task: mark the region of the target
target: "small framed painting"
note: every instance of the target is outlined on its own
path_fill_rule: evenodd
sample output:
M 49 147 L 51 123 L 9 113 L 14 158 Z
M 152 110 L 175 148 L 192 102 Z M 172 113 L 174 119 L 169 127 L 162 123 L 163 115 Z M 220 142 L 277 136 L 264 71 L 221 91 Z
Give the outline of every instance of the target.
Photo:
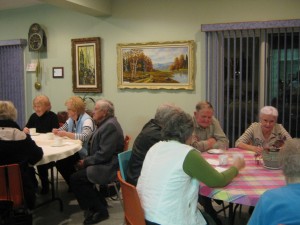
M 53 73 L 52 71 L 53 78 L 64 78 L 64 68 L 62 67 L 53 67 Z

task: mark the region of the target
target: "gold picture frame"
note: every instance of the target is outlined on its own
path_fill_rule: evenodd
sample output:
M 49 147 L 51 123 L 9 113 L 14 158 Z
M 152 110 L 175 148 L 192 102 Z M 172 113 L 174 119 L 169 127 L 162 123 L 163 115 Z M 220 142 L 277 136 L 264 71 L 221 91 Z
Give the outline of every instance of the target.
M 118 70 L 118 88 L 122 89 L 126 88 L 133 89 L 177 89 L 194 90 L 194 41 L 189 40 L 187 41 L 161 42 L 138 43 L 124 44 L 117 44 Z
M 88 38 L 72 39 L 72 67 L 73 77 L 72 75 L 73 81 L 73 92 L 85 93 L 89 92 L 100 93 L 102 92 L 101 67 L 101 61 L 100 54 L 101 56 L 100 41 L 100 37 L 94 37 L 92 38 Z

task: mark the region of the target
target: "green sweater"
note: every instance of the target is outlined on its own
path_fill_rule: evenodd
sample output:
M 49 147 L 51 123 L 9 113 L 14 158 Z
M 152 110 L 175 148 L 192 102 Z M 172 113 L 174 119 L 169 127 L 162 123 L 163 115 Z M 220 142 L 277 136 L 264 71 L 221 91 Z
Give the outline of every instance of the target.
M 201 155 L 198 151 L 194 149 L 189 152 L 186 157 L 183 164 L 183 169 L 185 173 L 210 187 L 221 187 L 225 186 L 238 174 L 238 170 L 236 167 L 232 166 L 228 169 L 225 171 L 220 173 L 211 166 Z

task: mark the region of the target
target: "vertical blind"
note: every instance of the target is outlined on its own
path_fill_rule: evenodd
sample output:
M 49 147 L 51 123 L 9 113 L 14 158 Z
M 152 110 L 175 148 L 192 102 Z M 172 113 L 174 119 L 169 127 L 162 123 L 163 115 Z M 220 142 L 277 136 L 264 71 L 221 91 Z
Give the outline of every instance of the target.
M 278 122 L 283 124 L 290 134 L 295 137 L 300 135 L 300 129 L 299 125 L 300 121 L 299 113 L 300 107 L 299 97 L 300 87 L 299 75 L 300 67 L 299 55 L 300 47 L 299 32 L 300 20 L 289 20 L 287 21 L 278 21 L 245 23 L 202 25 L 202 30 L 206 35 L 206 90 L 207 100 L 211 102 L 215 109 L 215 113 L 230 141 L 230 145 L 233 146 L 236 140 L 252 122 L 258 121 L 258 116 L 259 108 L 265 105 L 273 105 L 278 109 L 279 113 Z
M 24 75 L 24 56 L 23 49 L 26 44 L 26 40 L 14 40 L 10 41 L 0 41 L 0 100 L 7 100 L 12 101 L 17 109 L 18 113 L 17 123 L 22 127 L 25 125 L 25 98 Z

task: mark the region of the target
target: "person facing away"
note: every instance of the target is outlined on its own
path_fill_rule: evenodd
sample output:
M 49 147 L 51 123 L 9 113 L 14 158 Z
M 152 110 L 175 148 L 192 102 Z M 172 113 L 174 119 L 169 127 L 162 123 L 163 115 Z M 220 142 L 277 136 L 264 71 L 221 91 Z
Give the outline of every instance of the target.
M 94 121 L 85 111 L 85 103 L 80 97 L 76 96 L 71 96 L 65 103 L 67 110 L 69 118 L 68 119 L 63 126 L 58 129 L 53 129 L 53 133 L 58 136 L 63 137 L 67 137 L 73 139 L 80 140 L 83 142 L 82 149 L 78 152 L 64 159 L 56 161 L 56 167 L 67 183 L 69 185 L 70 176 L 76 171 L 75 166 L 77 162 L 87 156 L 88 141 L 89 141 L 92 134 L 95 129 Z M 71 189 L 68 190 L 71 191 Z
M 33 209 L 35 204 L 36 199 L 34 182 L 32 174 L 32 170 L 29 170 L 29 167 L 37 163 L 43 156 L 43 152 L 41 148 L 37 146 L 35 142 L 31 139 L 30 135 L 24 133 L 16 122 L 17 116 L 17 111 L 13 103 L 9 101 L 0 101 L 0 164 L 1 165 L 15 164 L 15 163 L 19 164 L 22 178 L 22 182 L 24 194 L 25 202 L 29 209 Z
M 145 215 L 146 224 L 198 225 L 201 224 L 207 224 L 197 206 L 200 181 L 211 187 L 222 187 L 228 184 L 238 173 L 240 169 L 244 167 L 244 160 L 238 157 L 227 170 L 221 173 L 214 169 L 201 155 L 199 151 L 190 146 L 192 139 L 193 125 L 193 121 L 191 116 L 181 110 L 180 111 L 174 110 L 162 130 L 162 140 L 152 146 L 147 153 L 145 158 L 137 185 L 137 189 Z
M 296 138 L 287 140 L 280 151 L 279 156 L 281 168 L 285 178 L 286 186 L 274 189 L 268 190 L 262 194 L 249 220 L 248 225 L 276 225 L 280 224 L 289 225 L 300 225 L 300 215 L 299 211 L 300 207 L 300 139 Z
M 278 113 L 277 109 L 272 106 L 265 106 L 261 108 L 259 115 L 259 122 L 255 122 L 251 124 L 249 128 L 247 128 L 245 132 L 241 135 L 235 143 L 235 147 L 246 150 L 252 151 L 258 154 L 261 154 L 263 149 L 276 148 L 281 147 L 286 140 L 291 139 L 291 137 L 282 125 L 277 123 Z
M 31 115 L 28 121 L 23 130 L 26 134 L 29 134 L 29 128 L 36 128 L 37 133 L 43 133 L 52 132 L 52 129 L 60 127 L 59 126 L 59 124 L 57 116 L 54 112 L 51 111 L 51 105 L 50 101 L 48 97 L 44 95 L 37 95 L 33 100 L 33 108 L 35 112 Z M 38 173 L 40 178 L 42 187 L 41 194 L 47 194 L 49 191 L 49 187 L 48 174 L 49 164 L 43 164 L 45 165 L 41 165 L 37 166 Z M 36 187 L 37 185 L 37 180 L 36 182 Z
M 154 119 L 149 120 L 144 126 L 141 131 L 138 135 L 134 142 L 132 149 L 132 154 L 130 159 L 128 163 L 128 167 L 126 173 L 127 178 L 126 181 L 132 185 L 136 186 L 137 182 L 142 166 L 145 156 L 148 150 L 156 143 L 161 140 L 161 130 L 165 123 L 168 119 L 169 114 L 174 110 L 181 110 L 176 106 L 169 103 L 164 103 L 159 106 L 156 111 Z
M 124 138 L 123 131 L 115 115 L 115 110 L 112 101 L 104 100 L 97 100 L 94 110 L 93 118 L 96 122 L 97 128 L 92 137 L 89 149 L 89 155 L 85 158 L 80 160 L 77 164 L 78 171 L 71 176 L 70 183 L 73 192 L 78 202 L 81 209 L 84 210 L 84 224 L 94 224 L 106 219 L 109 217 L 106 200 L 102 193 L 97 191 L 94 186 L 96 184 L 107 184 L 115 180 L 117 175 L 117 171 L 119 168 L 117 155 L 124 150 Z
M 219 122 L 214 116 L 214 110 L 212 106 L 209 102 L 205 101 L 197 102 L 196 108 L 193 119 L 194 123 L 194 129 L 192 142 L 192 146 L 202 152 L 204 152 L 210 149 L 217 148 L 228 148 L 229 141 L 221 127 Z

